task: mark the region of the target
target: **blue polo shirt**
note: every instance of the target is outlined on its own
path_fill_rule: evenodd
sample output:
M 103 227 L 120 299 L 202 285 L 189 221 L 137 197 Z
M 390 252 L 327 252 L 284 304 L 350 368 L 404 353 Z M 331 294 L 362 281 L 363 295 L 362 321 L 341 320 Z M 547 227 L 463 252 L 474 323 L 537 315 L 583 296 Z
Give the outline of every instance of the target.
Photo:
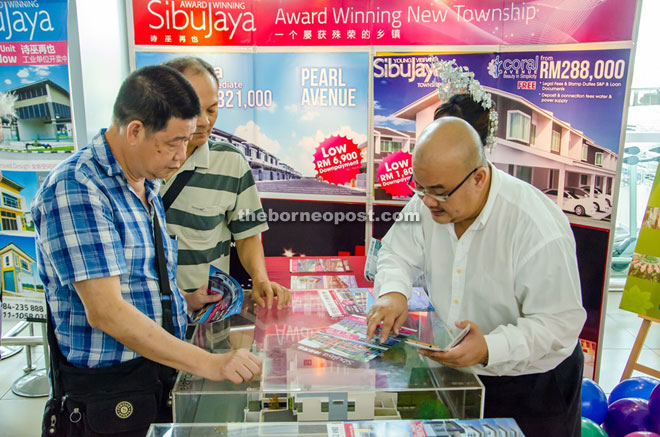
M 152 218 L 156 213 L 160 221 L 170 286 L 173 294 L 173 322 L 176 336 L 183 338 L 186 327 L 186 304 L 176 285 L 176 264 L 177 244 L 166 232 L 164 211 L 157 181 L 145 180 L 146 195 L 150 207 L 149 211 L 129 184 L 105 139 L 103 129 L 97 134 L 89 145 L 58 165 L 48 176 L 35 196 L 32 206 L 32 214 L 35 225 L 38 270 L 45 287 L 46 296 L 51 309 L 56 338 L 63 354 L 72 365 L 79 367 L 98 367 L 110 365 L 136 358 L 137 354 L 100 330 L 92 328 L 87 321 L 83 305 L 73 285 L 76 282 L 96 278 L 118 276 L 121 284 L 122 298 L 162 326 L 162 309 L 157 271 Z

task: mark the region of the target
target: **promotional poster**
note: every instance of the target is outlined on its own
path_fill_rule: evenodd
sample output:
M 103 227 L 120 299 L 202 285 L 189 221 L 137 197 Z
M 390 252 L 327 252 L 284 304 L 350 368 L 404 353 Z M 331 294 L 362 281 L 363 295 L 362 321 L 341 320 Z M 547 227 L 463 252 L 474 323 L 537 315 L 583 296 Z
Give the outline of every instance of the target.
M 366 163 L 368 96 L 368 55 L 364 53 L 203 53 L 195 54 L 211 64 L 219 81 L 219 113 L 211 139 L 229 142 L 242 151 L 250 163 L 259 191 L 263 197 L 288 198 L 338 196 L 364 197 L 366 190 Z M 137 56 L 137 67 L 159 64 L 182 54 L 139 52 Z
M 498 124 L 494 146 L 486 156 L 499 169 L 528 182 L 541 190 L 553 200 L 571 217 L 578 216 L 596 221 L 610 221 L 612 210 L 625 91 L 630 53 L 626 50 L 596 50 L 591 51 L 455 54 L 432 55 L 396 54 L 376 56 L 373 63 L 374 87 L 374 141 L 375 195 L 376 200 L 407 199 L 412 192 L 407 185 L 411 175 L 411 152 L 420 133 L 433 119 L 434 110 L 442 103 L 438 97 L 437 86 L 443 82 L 437 74 L 436 60 L 455 60 L 458 67 L 466 67 L 491 96 L 497 115 Z

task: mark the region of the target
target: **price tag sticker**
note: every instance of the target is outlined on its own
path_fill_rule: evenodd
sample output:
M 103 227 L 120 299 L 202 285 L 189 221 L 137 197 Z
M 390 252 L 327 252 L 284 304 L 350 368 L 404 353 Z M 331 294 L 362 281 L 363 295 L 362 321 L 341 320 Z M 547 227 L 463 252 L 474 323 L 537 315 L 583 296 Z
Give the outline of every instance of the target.
M 4 296 L 2 304 L 2 312 L 3 320 L 16 320 L 39 319 L 46 319 L 46 299 L 32 298 L 12 297 Z

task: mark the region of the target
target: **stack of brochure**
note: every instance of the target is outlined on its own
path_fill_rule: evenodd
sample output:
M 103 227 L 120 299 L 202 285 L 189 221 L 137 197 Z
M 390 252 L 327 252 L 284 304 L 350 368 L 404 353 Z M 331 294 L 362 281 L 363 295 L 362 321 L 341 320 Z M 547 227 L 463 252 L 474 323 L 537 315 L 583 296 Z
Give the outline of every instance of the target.
M 355 315 L 351 315 L 336 323 L 319 331 L 295 344 L 293 348 L 327 360 L 341 363 L 347 366 L 357 367 L 377 357 L 415 332 L 414 330 L 404 327 L 400 329 L 400 334 L 395 337 L 388 337 L 385 343 L 380 343 L 376 337 L 370 341 L 366 341 L 367 322 L 365 317 Z

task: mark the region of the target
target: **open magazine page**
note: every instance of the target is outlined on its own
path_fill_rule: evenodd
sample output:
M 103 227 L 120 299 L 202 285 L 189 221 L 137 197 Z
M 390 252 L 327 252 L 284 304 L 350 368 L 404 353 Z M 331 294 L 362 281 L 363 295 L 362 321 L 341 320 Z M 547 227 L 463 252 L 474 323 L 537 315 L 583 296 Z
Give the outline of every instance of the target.
M 350 289 L 319 289 L 318 293 L 328 313 L 332 317 L 341 317 L 353 314 L 358 315 L 362 315 L 366 314 L 367 308 L 368 296 L 372 296 L 367 288 L 352 288 Z
M 343 288 L 357 288 L 357 282 L 354 275 L 338 275 L 310 276 L 306 275 L 304 276 L 291 276 L 291 284 L 290 288 L 293 290 L 308 289 L 320 289 Z
M 332 317 L 343 317 L 349 315 L 366 315 L 374 301 L 373 288 L 349 288 L 347 289 L 319 289 L 318 293 L 328 313 Z M 413 287 L 411 297 L 408 302 L 409 312 L 430 311 L 435 310 L 428 295 L 424 289 L 420 287 Z
M 402 328 L 399 337 L 389 337 L 387 341 L 381 344 L 376 338 L 369 342 L 366 339 L 367 324 L 365 317 L 353 315 L 345 318 L 339 322 L 322 329 L 315 334 L 300 341 L 293 347 L 297 349 L 320 357 L 352 366 L 372 360 L 416 331 L 406 328 Z
M 290 260 L 290 272 L 295 273 L 322 272 L 346 272 L 351 271 L 350 263 L 349 260 L 336 258 L 330 259 L 307 258 L 303 259 L 294 259 Z
M 243 291 L 241 286 L 235 279 L 219 269 L 211 265 L 210 269 L 208 287 L 208 294 L 219 294 L 223 296 L 220 301 L 210 304 L 199 310 L 192 313 L 191 318 L 191 322 L 201 324 L 210 323 L 224 319 L 232 315 L 240 313 L 243 301 Z

